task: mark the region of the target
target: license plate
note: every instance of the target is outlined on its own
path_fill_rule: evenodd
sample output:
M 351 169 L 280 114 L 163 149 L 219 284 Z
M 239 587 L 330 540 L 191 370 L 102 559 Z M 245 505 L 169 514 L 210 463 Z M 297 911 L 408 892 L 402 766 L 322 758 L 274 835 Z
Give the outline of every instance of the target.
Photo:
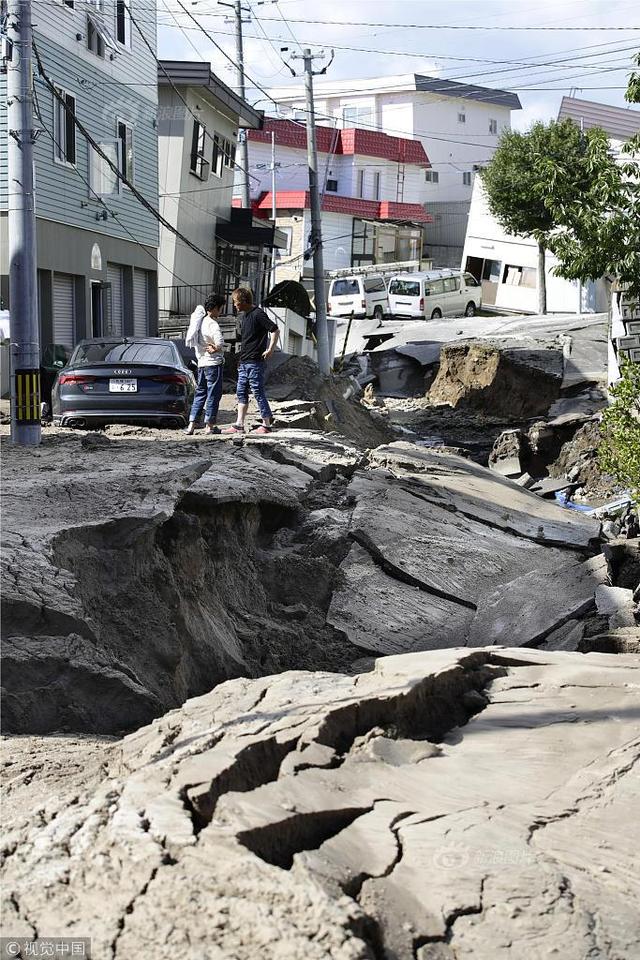
M 137 392 L 137 379 L 118 379 L 109 379 L 109 391 L 119 393 L 130 393 Z

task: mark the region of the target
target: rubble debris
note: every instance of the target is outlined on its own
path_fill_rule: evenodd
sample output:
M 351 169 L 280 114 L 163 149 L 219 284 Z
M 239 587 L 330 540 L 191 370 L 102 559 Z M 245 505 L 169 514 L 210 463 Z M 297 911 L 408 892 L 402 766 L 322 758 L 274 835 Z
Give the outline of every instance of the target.
M 212 952 L 222 960 L 269 960 L 285 953 L 292 960 L 370 960 L 375 956 L 496 958 L 496 944 L 509 944 L 502 952 L 583 960 L 586 941 L 596 952 L 631 958 L 640 946 L 634 866 L 639 722 L 636 709 L 639 657 L 493 648 L 470 651 L 446 650 L 378 659 L 374 671 L 354 677 L 297 671 L 251 681 L 240 679 L 226 683 L 119 741 L 91 752 L 68 740 L 66 757 L 90 758 L 61 773 L 58 757 L 29 737 L 16 741 L 17 756 L 30 749 L 40 759 L 29 777 L 10 782 L 11 820 L 6 824 L 2 891 L 5 926 L 19 936 L 54 927 L 59 936 L 90 929 L 94 954 L 120 960 L 150 952 L 156 960 Z M 626 883 L 609 882 L 611 871 Z
M 328 431 L 337 430 L 342 436 L 362 447 L 374 447 L 389 438 L 390 432 L 387 426 L 379 420 L 373 419 L 358 401 L 352 398 L 353 392 L 350 375 L 322 377 L 314 361 L 310 357 L 289 356 L 269 371 L 267 390 L 269 397 L 277 401 L 310 401 L 318 403 L 313 420 L 313 428 Z M 279 413 L 276 406 L 276 418 Z
M 566 623 L 552 631 L 541 643 L 537 644 L 538 649 L 556 651 L 576 651 L 580 649 L 580 644 L 584 635 L 584 624 L 580 621 L 573 619 L 569 619 Z
M 562 351 L 551 348 L 528 348 L 524 346 L 506 348 L 498 344 L 485 341 L 474 341 L 457 344 L 445 344 L 442 349 L 438 374 L 429 391 L 429 399 L 434 404 L 448 404 L 455 408 L 461 407 L 490 410 L 494 416 L 507 416 L 512 419 L 527 418 L 546 413 L 551 403 L 560 395 L 563 367 Z
M 516 478 L 524 472 L 523 461 L 523 437 L 521 429 L 514 429 L 503 432 L 495 442 L 489 458 L 488 467 L 503 476 Z
M 628 654 L 640 654 L 640 626 L 618 628 L 597 633 L 591 636 L 587 636 L 579 643 L 579 650 L 583 653 Z
M 620 627 L 635 627 L 640 621 L 640 613 L 637 609 L 633 597 L 633 590 L 604 584 L 596 588 L 595 597 L 596 606 L 599 614 L 608 618 L 610 630 Z M 638 612 L 638 618 L 635 617 Z
M 636 534 L 633 538 L 613 540 L 603 544 L 603 553 L 608 562 L 611 584 L 636 591 L 640 586 L 640 539 Z

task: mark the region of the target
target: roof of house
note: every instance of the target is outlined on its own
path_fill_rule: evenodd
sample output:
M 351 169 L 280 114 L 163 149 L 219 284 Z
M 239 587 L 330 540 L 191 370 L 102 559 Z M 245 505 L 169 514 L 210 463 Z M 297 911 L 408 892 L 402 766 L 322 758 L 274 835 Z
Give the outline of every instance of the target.
M 415 90 L 422 92 L 427 92 L 446 97 L 479 101 L 492 105 L 504 106 L 513 109 L 521 109 L 521 103 L 517 94 L 504 90 L 479 86 L 474 84 L 467 84 L 445 79 L 415 74 Z
M 628 139 L 640 132 L 640 110 L 631 108 L 618 107 L 586 100 L 563 96 L 558 116 L 559 120 L 569 118 L 585 129 L 589 129 L 597 127 L 602 128 L 612 139 Z
M 233 118 L 238 117 L 240 127 L 259 129 L 262 125 L 264 116 L 263 112 L 255 110 L 252 106 L 239 96 L 212 72 L 209 63 L 190 61 L 173 61 L 161 60 L 158 66 L 158 86 L 193 87 L 201 87 L 222 105 Z
M 433 221 L 431 215 L 426 213 L 424 207 L 418 203 L 403 203 L 388 201 L 367 200 L 325 193 L 322 199 L 321 206 L 323 212 L 343 213 L 359 218 L 371 220 L 396 220 L 426 223 Z M 296 210 L 310 208 L 310 195 L 308 191 L 300 190 L 276 191 L 276 209 L 291 209 Z M 252 205 L 258 215 L 270 215 L 272 208 L 272 195 L 270 191 L 262 193 Z
M 430 161 L 420 141 L 393 136 L 377 131 L 358 128 L 351 128 L 340 130 L 329 127 L 317 126 L 316 131 L 317 148 L 319 152 L 343 155 L 359 155 L 386 159 L 396 162 L 415 164 L 424 167 L 430 167 Z M 271 143 L 271 133 L 275 133 L 275 143 L 280 146 L 306 150 L 307 142 L 306 127 L 294 121 L 288 120 L 266 118 L 262 130 L 251 130 L 248 134 L 249 141 Z

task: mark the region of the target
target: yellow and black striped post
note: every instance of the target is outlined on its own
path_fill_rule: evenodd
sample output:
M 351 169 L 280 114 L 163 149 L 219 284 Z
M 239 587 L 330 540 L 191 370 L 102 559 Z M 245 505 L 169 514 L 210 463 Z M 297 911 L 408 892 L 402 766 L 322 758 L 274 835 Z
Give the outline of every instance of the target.
M 17 423 L 40 423 L 40 369 L 16 369 L 15 374 L 15 419 Z

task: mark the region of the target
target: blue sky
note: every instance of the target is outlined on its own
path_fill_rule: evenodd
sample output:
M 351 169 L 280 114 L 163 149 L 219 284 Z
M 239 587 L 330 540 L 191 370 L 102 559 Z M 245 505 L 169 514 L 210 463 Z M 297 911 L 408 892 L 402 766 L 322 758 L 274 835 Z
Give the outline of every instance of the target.
M 624 93 L 634 51 L 640 51 L 640 6 L 636 0 L 510 0 L 447 0 L 438 4 L 421 0 L 324 0 L 312 4 L 307 0 L 250 1 L 251 22 L 244 25 L 246 73 L 264 89 L 287 84 L 293 81 L 280 56 L 281 45 L 299 53 L 301 46 L 311 46 L 314 52 L 335 46 L 335 57 L 328 76 L 336 80 L 357 80 L 415 72 L 512 90 L 519 94 L 524 110 L 513 114 L 513 125 L 524 130 L 535 120 L 556 116 L 563 93 L 625 107 Z M 159 0 L 159 56 L 169 59 L 199 59 L 210 62 L 215 72 L 230 85 L 235 84 L 232 66 L 173 0 Z M 214 0 L 182 1 L 230 56 L 235 59 L 233 24 L 225 21 L 227 10 Z M 404 25 L 391 27 L 361 26 L 365 20 Z M 252 102 L 262 97 L 261 92 L 248 89 L 248 97 Z M 437 29 L 441 26 L 473 27 L 477 29 Z M 408 24 L 430 25 L 431 29 L 418 29 Z M 512 27 L 536 29 L 478 29 Z M 324 20 L 327 24 L 297 22 Z M 268 105 L 261 98 L 260 109 Z

